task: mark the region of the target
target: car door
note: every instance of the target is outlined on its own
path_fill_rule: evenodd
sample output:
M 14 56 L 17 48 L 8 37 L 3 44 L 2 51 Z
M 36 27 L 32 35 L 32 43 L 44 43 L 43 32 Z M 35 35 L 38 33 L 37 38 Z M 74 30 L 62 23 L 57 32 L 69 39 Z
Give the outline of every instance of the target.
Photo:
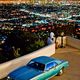
M 47 64 L 45 74 L 44 75 L 47 80 L 49 78 L 56 75 L 58 70 L 59 69 L 55 66 L 59 65 L 55 62 L 50 62 L 52 63 Z
M 45 68 L 45 71 L 34 79 L 32 80 L 45 80 L 51 77 L 56 75 L 57 74 L 57 70 L 59 69 L 56 68 L 57 64 L 56 62 L 52 62 L 48 64 L 47 64 Z

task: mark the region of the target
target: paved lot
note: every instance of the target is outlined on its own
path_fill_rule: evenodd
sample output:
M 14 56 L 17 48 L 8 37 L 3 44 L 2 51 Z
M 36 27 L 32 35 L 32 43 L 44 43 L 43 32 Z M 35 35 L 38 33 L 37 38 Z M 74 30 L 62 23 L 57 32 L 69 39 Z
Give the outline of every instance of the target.
M 68 47 L 66 48 L 59 49 L 57 50 L 55 55 L 52 55 L 52 57 L 55 57 L 60 59 L 67 60 L 69 61 L 69 65 L 70 65 L 64 72 L 64 74 L 60 76 L 56 76 L 50 79 L 51 80 L 80 80 L 80 51 L 76 49 Z

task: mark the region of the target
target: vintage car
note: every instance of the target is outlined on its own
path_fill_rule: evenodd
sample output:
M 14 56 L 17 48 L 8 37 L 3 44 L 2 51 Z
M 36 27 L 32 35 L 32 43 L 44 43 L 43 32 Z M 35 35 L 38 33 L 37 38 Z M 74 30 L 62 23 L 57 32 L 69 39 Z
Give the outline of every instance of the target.
M 50 57 L 45 56 L 42 56 L 35 58 L 31 60 L 28 64 L 17 69 L 13 71 L 8 75 L 7 80 L 47 80 L 52 77 L 56 75 L 62 75 L 63 73 L 64 68 L 68 67 L 69 65 L 68 61 L 61 60 Z

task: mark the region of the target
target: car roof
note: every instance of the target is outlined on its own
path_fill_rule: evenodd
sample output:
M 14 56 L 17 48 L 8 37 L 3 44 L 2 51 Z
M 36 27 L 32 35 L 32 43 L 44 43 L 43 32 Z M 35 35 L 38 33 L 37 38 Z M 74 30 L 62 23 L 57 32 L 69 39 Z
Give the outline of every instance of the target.
M 42 56 L 38 57 L 31 60 L 37 62 L 44 64 L 45 65 L 51 62 L 56 60 L 57 59 L 46 56 Z

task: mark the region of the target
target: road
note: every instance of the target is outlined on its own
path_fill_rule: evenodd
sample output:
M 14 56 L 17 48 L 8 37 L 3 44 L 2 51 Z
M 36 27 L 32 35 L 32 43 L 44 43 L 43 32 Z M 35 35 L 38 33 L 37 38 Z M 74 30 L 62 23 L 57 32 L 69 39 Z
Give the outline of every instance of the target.
M 50 79 L 51 80 L 80 80 L 80 51 L 75 49 L 69 48 L 65 48 L 67 49 L 61 49 L 61 53 L 60 54 L 60 50 L 56 52 L 59 52 L 51 56 L 54 57 L 61 59 L 70 61 L 69 62 L 69 67 L 65 70 L 63 75 L 59 76 L 56 76 Z M 62 50 L 63 50 L 63 51 L 62 52 Z
M 80 50 L 75 49 L 70 47 L 65 47 L 67 48 L 57 49 L 56 54 L 52 55 L 52 57 L 53 57 L 65 60 L 69 61 L 69 67 L 64 70 L 64 74 L 60 76 L 56 76 L 50 79 L 51 80 L 80 80 Z M 5 80 L 7 79 L 3 79 L 1 80 Z

